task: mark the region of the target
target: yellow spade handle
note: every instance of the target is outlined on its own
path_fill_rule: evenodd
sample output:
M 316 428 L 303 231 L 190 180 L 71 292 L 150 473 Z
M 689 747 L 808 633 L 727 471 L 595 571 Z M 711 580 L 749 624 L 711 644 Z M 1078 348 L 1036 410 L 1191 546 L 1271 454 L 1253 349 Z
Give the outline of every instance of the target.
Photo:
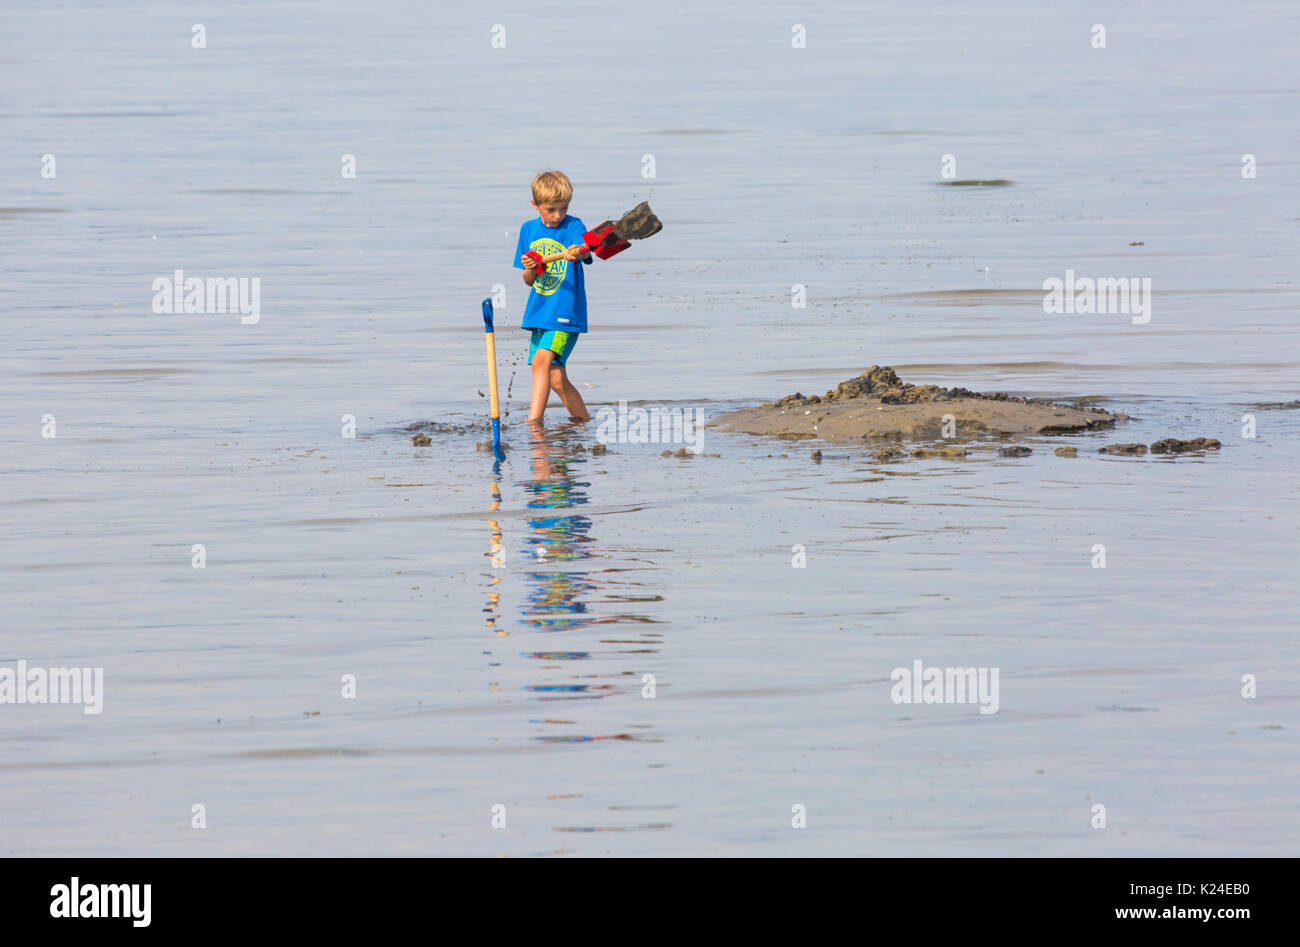
M 543 262 L 547 263 L 567 257 L 568 250 L 566 250 L 541 257 Z M 589 255 L 591 249 L 587 248 L 587 254 L 585 254 L 579 251 L 579 259 L 582 255 Z
M 490 419 L 499 420 L 499 408 L 497 374 L 495 352 L 494 333 L 486 332 L 486 348 L 489 378 L 490 412 Z

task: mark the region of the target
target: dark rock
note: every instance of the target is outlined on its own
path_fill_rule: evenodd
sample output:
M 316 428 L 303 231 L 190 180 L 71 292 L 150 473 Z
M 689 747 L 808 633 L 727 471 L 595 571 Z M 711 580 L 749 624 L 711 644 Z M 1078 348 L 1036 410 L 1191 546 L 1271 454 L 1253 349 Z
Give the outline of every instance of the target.
M 1219 449 L 1222 445 L 1217 439 L 1201 437 L 1190 440 L 1181 440 L 1173 438 L 1167 438 L 1154 443 L 1150 447 L 1151 453 L 1179 453 L 1210 449 Z
M 965 448 L 960 446 L 949 446 L 940 448 L 919 448 L 912 450 L 911 455 L 918 458 L 933 458 L 938 457 L 948 459 L 954 459 L 963 458 L 967 455 Z
M 1110 445 L 1099 449 L 1099 453 L 1105 454 L 1124 455 L 1145 455 L 1148 450 L 1146 444 L 1126 444 Z
M 1032 449 L 1026 446 L 1018 446 L 1003 447 L 999 451 L 999 455 L 1005 457 L 1022 457 L 1032 455 Z

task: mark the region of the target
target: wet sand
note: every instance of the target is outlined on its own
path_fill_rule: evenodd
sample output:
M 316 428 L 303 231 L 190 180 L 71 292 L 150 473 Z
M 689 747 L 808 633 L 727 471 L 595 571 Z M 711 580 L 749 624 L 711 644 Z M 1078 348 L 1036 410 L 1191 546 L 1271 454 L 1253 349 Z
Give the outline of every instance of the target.
M 985 435 L 1011 436 L 1037 434 L 1073 433 L 1109 428 L 1126 415 L 1037 399 L 1011 397 L 1004 393 L 985 394 L 965 389 L 903 383 L 890 367 L 873 366 L 861 375 L 846 381 L 823 396 L 790 395 L 775 402 L 720 415 L 710 426 L 715 430 L 790 437 L 813 437 L 831 441 L 867 438 L 931 439 Z

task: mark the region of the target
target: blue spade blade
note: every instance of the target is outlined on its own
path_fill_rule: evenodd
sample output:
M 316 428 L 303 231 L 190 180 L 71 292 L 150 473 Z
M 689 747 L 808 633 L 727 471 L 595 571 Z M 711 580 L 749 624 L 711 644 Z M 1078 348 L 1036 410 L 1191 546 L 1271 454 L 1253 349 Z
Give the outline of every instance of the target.
M 487 349 L 489 361 L 489 376 L 491 417 L 493 432 L 493 454 L 497 461 L 505 460 L 505 456 L 500 440 L 500 427 L 495 359 L 493 308 L 490 298 L 485 298 L 482 303 L 482 312 L 487 340 Z

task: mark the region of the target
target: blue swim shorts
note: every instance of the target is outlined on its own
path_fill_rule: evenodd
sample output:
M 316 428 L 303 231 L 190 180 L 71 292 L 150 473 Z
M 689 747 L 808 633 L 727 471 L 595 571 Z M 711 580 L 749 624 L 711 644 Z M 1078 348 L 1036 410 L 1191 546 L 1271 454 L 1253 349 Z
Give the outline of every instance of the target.
M 535 354 L 538 350 L 549 350 L 554 353 L 552 364 L 556 366 L 563 366 L 576 345 L 580 333 L 557 330 L 552 330 L 532 329 L 529 348 L 528 364 L 531 365 Z

